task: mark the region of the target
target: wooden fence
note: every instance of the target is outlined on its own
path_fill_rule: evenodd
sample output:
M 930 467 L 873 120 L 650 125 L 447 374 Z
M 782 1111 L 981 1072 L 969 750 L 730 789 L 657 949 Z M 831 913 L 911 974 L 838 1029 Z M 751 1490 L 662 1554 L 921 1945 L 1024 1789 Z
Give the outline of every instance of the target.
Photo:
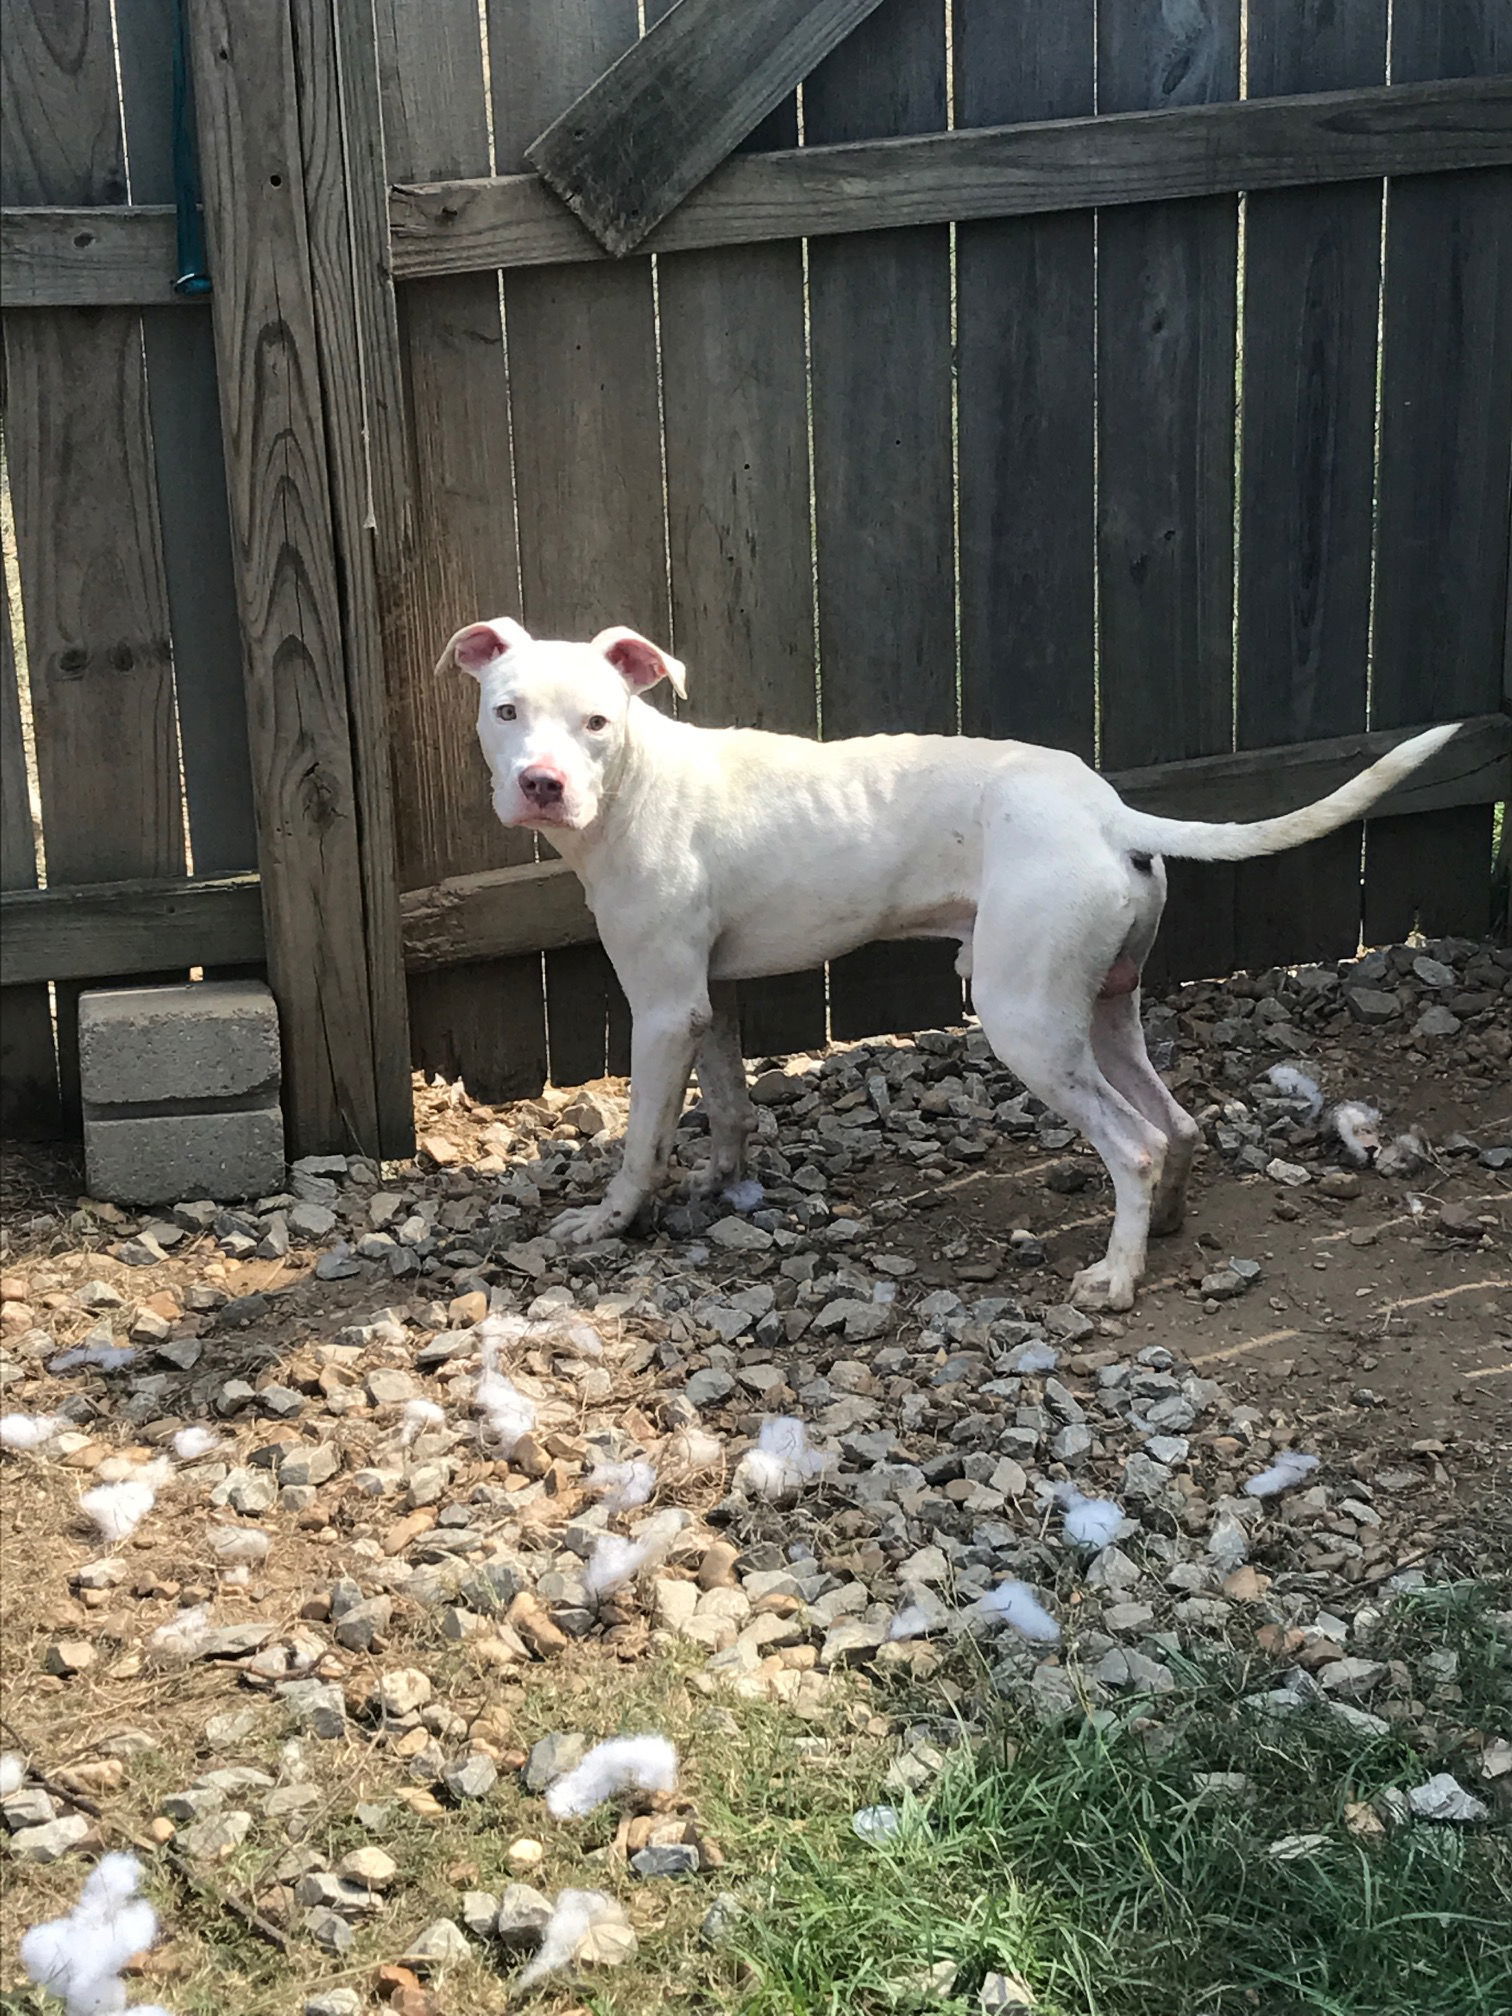
M 1175 870 L 1163 976 L 1344 955 L 1366 938 L 1486 928 L 1494 804 L 1509 795 L 1508 565 L 1512 419 L 1512 35 L 1504 0 L 1264 0 L 1193 0 L 1012 0 L 747 0 L 754 17 L 835 24 L 830 52 L 627 257 L 613 259 L 526 162 L 538 139 L 639 37 L 634 0 L 183 0 L 214 292 L 178 297 L 172 0 L 3 0 L 6 431 L 23 677 L 5 656 L 4 1089 L 13 1125 L 67 1105 L 77 984 L 110 976 L 265 966 L 281 1002 L 290 1129 L 300 1148 L 407 1146 L 409 1057 L 495 1099 L 626 1067 L 627 1014 L 572 876 L 492 821 L 466 693 L 432 679 L 437 646 L 465 619 L 510 612 L 544 635 L 633 623 L 689 662 L 691 718 L 837 735 L 892 728 L 1021 736 L 1079 749 L 1148 807 L 1210 817 L 1262 817 L 1328 788 L 1403 728 L 1460 716 L 1474 725 L 1374 820 L 1274 862 Z M 959 1016 L 950 947 L 882 946 L 746 991 L 746 1049 L 760 1054 Z M 40 863 L 27 791 L 27 754 L 40 798 Z

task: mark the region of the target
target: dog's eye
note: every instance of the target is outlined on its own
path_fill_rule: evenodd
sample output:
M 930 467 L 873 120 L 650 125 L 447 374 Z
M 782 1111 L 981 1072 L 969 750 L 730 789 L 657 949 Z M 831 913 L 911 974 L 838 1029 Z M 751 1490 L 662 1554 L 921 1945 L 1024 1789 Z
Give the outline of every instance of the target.
M 600 714 L 595 714 L 588 717 L 585 724 L 588 731 L 593 732 L 600 732 L 609 725 L 607 717 Z
M 502 722 L 510 722 L 516 720 L 516 707 L 510 703 L 501 703 L 495 707 L 493 711 L 496 719 Z

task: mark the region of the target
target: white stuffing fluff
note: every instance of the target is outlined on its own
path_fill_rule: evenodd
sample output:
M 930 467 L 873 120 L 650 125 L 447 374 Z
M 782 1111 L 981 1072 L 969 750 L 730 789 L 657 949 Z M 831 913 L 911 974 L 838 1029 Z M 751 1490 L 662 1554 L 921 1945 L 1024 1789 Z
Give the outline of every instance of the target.
M 677 1788 L 678 1756 L 675 1746 L 663 1736 L 645 1735 L 608 1739 L 593 1746 L 575 1768 L 556 1780 L 545 1793 L 548 1810 L 557 1818 L 583 1818 L 619 1792 L 632 1788 L 668 1794 Z
M 977 1615 L 1002 1618 L 1027 1639 L 1042 1643 L 1056 1643 L 1061 1636 L 1060 1626 L 1024 1582 L 1009 1578 L 985 1595 L 973 1606 Z
M 938 1627 L 938 1623 L 921 1605 L 913 1604 L 900 1609 L 890 1621 L 887 1632 L 888 1642 L 899 1642 L 927 1635 Z
M 138 1476 L 121 1482 L 101 1485 L 84 1494 L 80 1501 L 81 1509 L 109 1544 L 119 1544 L 130 1538 L 156 1503 L 156 1493 L 151 1483 Z
M 665 1459 L 672 1466 L 695 1474 L 722 1467 L 725 1457 L 724 1445 L 718 1436 L 709 1431 L 694 1426 L 678 1430 L 665 1444 Z
M 171 1440 L 173 1452 L 180 1462 L 194 1463 L 204 1459 L 221 1446 L 220 1436 L 209 1427 L 195 1425 L 178 1431 Z
M 159 1924 L 153 1905 L 136 1894 L 142 1869 L 134 1856 L 116 1853 L 104 1856 L 86 1880 L 78 1903 L 68 1917 L 33 1927 L 20 1940 L 20 1959 L 31 1981 L 62 2000 L 68 2016 L 107 2016 L 127 2008 L 123 1968 L 137 1955 L 152 1947 Z M 150 2016 L 150 2008 L 137 2010 L 136 2016 Z
M 412 1399 L 404 1403 L 402 1411 L 401 1446 L 408 1447 L 429 1427 L 442 1425 L 446 1419 L 444 1409 L 437 1403 L 423 1399 Z
M 188 1660 L 197 1657 L 209 1626 L 210 1610 L 208 1605 L 203 1604 L 180 1611 L 166 1623 L 154 1630 L 145 1643 L 149 1654 L 163 1661 Z
M 66 1417 L 17 1413 L 9 1413 L 0 1418 L 0 1447 L 18 1451 L 33 1451 L 43 1447 L 73 1425 Z
M 26 1762 L 18 1753 L 6 1753 L 0 1756 L 0 1798 L 7 1798 L 22 1787 L 26 1775 Z
M 477 1380 L 474 1397 L 475 1406 L 483 1417 L 480 1429 L 483 1441 L 507 1458 L 532 1431 L 536 1421 L 536 1405 L 504 1375 L 492 1369 L 486 1369 Z
M 1376 1158 L 1377 1172 L 1389 1179 L 1409 1177 L 1423 1168 L 1431 1159 L 1431 1150 L 1427 1140 L 1420 1130 L 1414 1128 L 1396 1136 L 1379 1151 Z
M 764 1423 L 755 1448 L 747 1452 L 735 1470 L 734 1485 L 738 1491 L 775 1501 L 791 1496 L 833 1467 L 833 1457 L 812 1447 L 805 1424 L 795 1417 L 777 1416 Z
M 723 1198 L 737 1214 L 748 1215 L 758 1209 L 764 1201 L 765 1191 L 761 1183 L 750 1177 L 731 1184 L 723 1190 Z
M 592 1598 L 601 1600 L 665 1558 L 682 1526 L 682 1515 L 674 1508 L 651 1517 L 634 1541 L 607 1533 L 597 1541 L 583 1573 L 585 1587 Z
M 603 1918 L 619 1916 L 613 1901 L 603 1893 L 589 1890 L 565 1889 L 559 1893 L 550 1917 L 543 1929 L 541 1945 L 536 1957 L 517 1979 L 516 1988 L 525 1988 L 570 1964 L 596 1924 Z
M 1283 1063 L 1272 1066 L 1266 1075 L 1269 1082 L 1281 1096 L 1302 1100 L 1306 1103 L 1308 1119 L 1314 1119 L 1321 1112 L 1324 1102 L 1322 1092 L 1314 1079 L 1295 1066 Z
M 1064 1511 L 1063 1532 L 1072 1545 L 1092 1551 L 1100 1551 L 1112 1543 L 1121 1528 L 1124 1516 L 1121 1508 L 1112 1500 L 1087 1498 L 1073 1485 L 1066 1485 L 1059 1494 Z
M 1243 1489 L 1247 1496 L 1259 1498 L 1279 1494 L 1299 1484 L 1317 1468 L 1320 1460 L 1316 1455 L 1292 1450 L 1284 1450 L 1270 1465 L 1244 1484 Z
M 595 1466 L 586 1479 L 587 1488 L 600 1496 L 607 1510 L 614 1514 L 631 1510 L 647 1502 L 655 1491 L 656 1475 L 651 1463 L 642 1458 L 628 1461 L 604 1463 Z
M 128 1369 L 136 1360 L 139 1354 L 135 1347 L 93 1342 L 89 1342 L 56 1355 L 48 1363 L 49 1372 L 56 1375 L 90 1366 L 106 1371 L 118 1371 Z
M 1380 1112 L 1373 1107 L 1360 1101 L 1346 1101 L 1338 1104 L 1330 1112 L 1329 1123 L 1351 1161 L 1360 1167 L 1368 1164 L 1380 1148 Z
M 1047 1373 L 1056 1369 L 1059 1363 L 1059 1354 L 1049 1345 L 1037 1341 L 1025 1344 L 1012 1354 L 1007 1363 L 1007 1370 L 1011 1373 L 1025 1375 Z
M 211 1527 L 208 1537 L 211 1550 L 220 1560 L 229 1564 L 256 1564 L 265 1560 L 269 1551 L 270 1542 L 267 1534 L 253 1529 L 231 1525 Z

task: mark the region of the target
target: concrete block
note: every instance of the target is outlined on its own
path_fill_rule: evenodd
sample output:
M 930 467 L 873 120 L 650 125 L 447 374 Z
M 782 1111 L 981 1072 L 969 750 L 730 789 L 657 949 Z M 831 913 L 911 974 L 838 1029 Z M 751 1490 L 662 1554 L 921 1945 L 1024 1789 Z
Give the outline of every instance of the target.
M 123 1203 L 160 1204 L 205 1197 L 226 1201 L 279 1190 L 285 1178 L 277 1014 L 272 995 L 260 981 L 230 981 L 92 990 L 79 998 L 79 1043 L 88 1189 L 92 1195 Z
M 103 1106 L 241 1098 L 260 1093 L 276 1097 L 281 1072 L 276 1003 L 265 984 L 242 980 L 90 990 L 79 998 L 80 1089 L 85 1102 Z

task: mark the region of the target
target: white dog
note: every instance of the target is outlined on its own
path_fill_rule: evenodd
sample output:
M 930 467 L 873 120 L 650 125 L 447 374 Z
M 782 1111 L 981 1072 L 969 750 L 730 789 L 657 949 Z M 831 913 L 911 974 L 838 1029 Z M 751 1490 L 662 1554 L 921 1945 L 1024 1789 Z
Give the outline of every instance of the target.
M 1360 815 L 1457 732 L 1442 726 L 1409 739 L 1326 799 L 1292 814 L 1245 825 L 1186 822 L 1136 812 L 1075 755 L 1020 743 L 897 733 L 825 743 L 767 732 L 694 728 L 645 705 L 640 696 L 664 677 L 683 695 L 684 667 L 631 629 L 607 629 L 589 643 L 535 641 L 509 618 L 467 626 L 448 643 L 438 670 L 461 667 L 480 683 L 479 733 L 501 822 L 538 830 L 578 874 L 632 1012 L 632 1099 L 623 1160 L 600 1205 L 563 1214 L 553 1236 L 583 1244 L 624 1231 L 663 1177 L 695 1058 L 710 1117 L 712 1156 L 705 1182 L 716 1190 L 739 1177 L 751 1124 L 732 983 L 810 968 L 875 939 L 958 938 L 976 1012 L 993 1050 L 1039 1099 L 1086 1134 L 1110 1170 L 1116 1207 L 1107 1256 L 1075 1277 L 1073 1299 L 1084 1307 L 1129 1308 L 1145 1267 L 1147 1235 L 1177 1229 L 1199 1129 L 1172 1097 L 1146 1056 L 1139 1007 L 1140 972 L 1156 935 L 1166 891 L 1161 856 L 1232 861 L 1271 854 L 1324 835 Z

